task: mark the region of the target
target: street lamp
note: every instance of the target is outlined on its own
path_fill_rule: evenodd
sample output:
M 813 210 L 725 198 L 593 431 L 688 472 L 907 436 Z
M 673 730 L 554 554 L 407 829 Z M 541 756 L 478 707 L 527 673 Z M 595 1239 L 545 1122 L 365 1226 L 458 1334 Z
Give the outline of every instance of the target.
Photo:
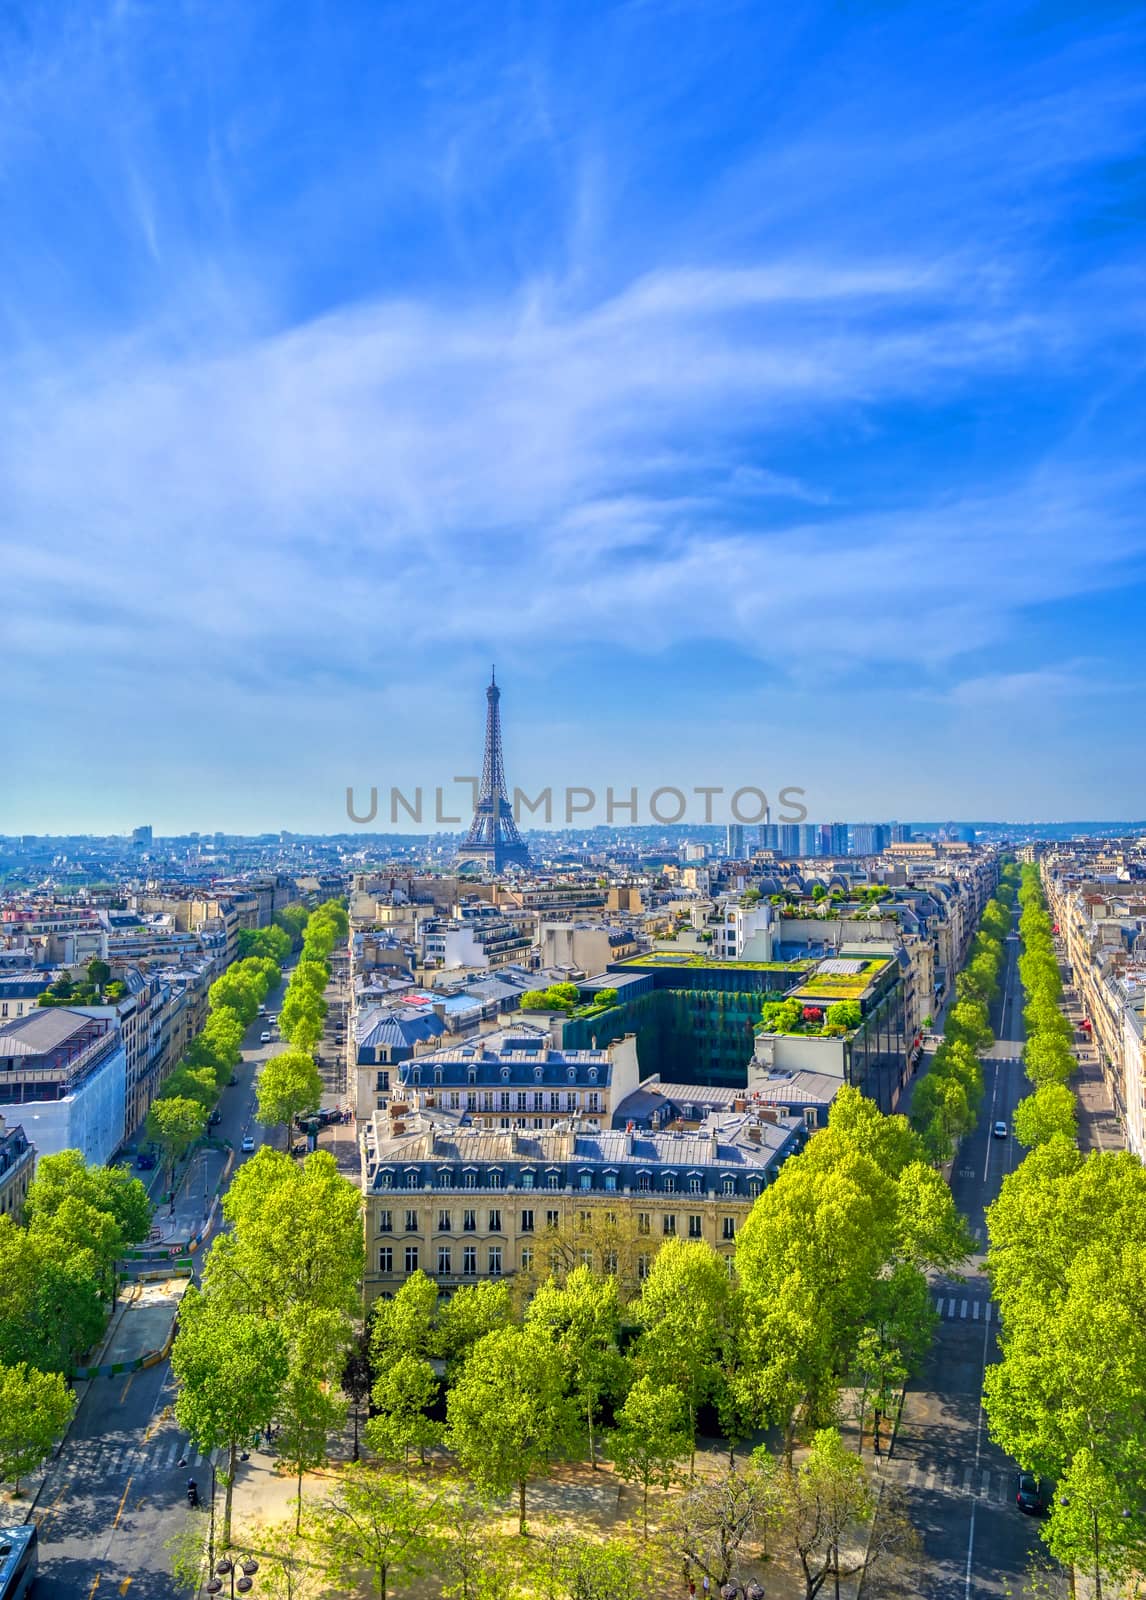
M 222 1593 L 224 1586 L 222 1579 L 229 1576 L 232 1600 L 236 1593 L 245 1594 L 253 1589 L 253 1578 L 259 1569 L 259 1563 L 252 1557 L 247 1557 L 238 1562 L 224 1555 L 214 1566 L 214 1574 L 205 1586 L 207 1594 L 216 1595 Z M 242 1573 L 236 1578 L 237 1571 Z

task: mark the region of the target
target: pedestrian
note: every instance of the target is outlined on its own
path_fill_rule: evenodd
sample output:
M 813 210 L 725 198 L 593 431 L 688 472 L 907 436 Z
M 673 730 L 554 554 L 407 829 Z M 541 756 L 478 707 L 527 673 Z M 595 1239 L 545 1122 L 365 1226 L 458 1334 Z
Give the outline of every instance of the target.
M 703 1578 L 702 1587 L 705 1600 L 708 1600 L 710 1592 L 710 1581 L 709 1577 L 706 1573 Z
M 690 1580 L 688 1586 L 689 1590 L 690 1600 L 695 1600 L 696 1588 L 695 1580 Z

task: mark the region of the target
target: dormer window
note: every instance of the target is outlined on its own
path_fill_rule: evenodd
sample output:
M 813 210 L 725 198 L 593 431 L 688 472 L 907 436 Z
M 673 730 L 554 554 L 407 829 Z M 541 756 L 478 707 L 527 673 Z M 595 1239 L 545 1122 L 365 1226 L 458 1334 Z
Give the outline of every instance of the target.
M 477 1080 L 477 1068 L 470 1066 L 467 1071 L 467 1082 L 471 1085 L 476 1084 Z
M 589 1069 L 588 1075 L 590 1082 L 597 1082 L 599 1076 L 597 1067 L 594 1066 Z
M 571 1066 L 567 1070 L 567 1080 L 572 1083 L 576 1078 L 576 1068 Z
M 676 1179 L 674 1174 L 665 1172 L 663 1180 L 663 1191 L 667 1193 L 675 1192 L 676 1186 Z
M 543 1072 L 543 1068 L 539 1065 L 534 1068 L 534 1077 L 536 1082 L 540 1082 L 542 1080 Z
M 510 1077 L 510 1067 L 507 1065 L 503 1065 L 501 1069 L 501 1078 L 503 1082 L 508 1082 Z
M 379 1173 L 377 1183 L 377 1187 L 384 1190 L 388 1190 L 394 1188 L 394 1175 L 392 1170 L 386 1169 Z
M 443 1076 L 441 1067 L 434 1067 L 434 1081 L 435 1085 L 441 1085 L 443 1080 Z

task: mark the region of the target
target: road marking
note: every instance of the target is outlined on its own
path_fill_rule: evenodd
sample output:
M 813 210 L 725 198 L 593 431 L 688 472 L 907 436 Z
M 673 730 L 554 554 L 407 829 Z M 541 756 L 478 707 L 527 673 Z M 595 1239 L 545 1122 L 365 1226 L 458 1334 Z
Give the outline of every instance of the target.
M 129 1477 L 125 1486 L 112 1526 L 113 1530 L 118 1527 L 123 1510 L 133 1479 L 133 1477 Z
M 986 1359 L 990 1334 L 989 1317 L 984 1329 L 980 1391 L 980 1399 L 977 1413 L 975 1459 L 975 1468 L 979 1469 L 981 1462 L 983 1409 L 982 1400 L 982 1382 L 985 1375 Z M 972 1576 L 977 1500 L 972 1502 L 965 1575 L 965 1600 L 970 1600 Z M 989 1302 L 987 1309 L 989 1314 L 990 1308 Z
M 942 1317 L 943 1311 L 944 1297 L 941 1295 L 935 1298 L 935 1310 L 937 1315 Z
M 948 1492 L 952 1489 L 954 1476 L 954 1466 L 950 1464 L 944 1469 L 943 1484 L 942 1485 L 944 1492 Z
M 980 1492 L 983 1497 L 989 1497 L 990 1493 L 991 1474 L 989 1470 L 983 1473 L 981 1490 Z
M 980 1315 L 980 1302 L 976 1300 L 973 1304 L 972 1311 L 972 1316 L 973 1320 L 978 1320 Z
M 123 1405 L 129 1390 L 134 1380 L 135 1374 L 133 1373 L 128 1377 L 120 1396 L 119 1404 Z
M 124 1578 L 120 1585 L 119 1592 L 121 1595 L 125 1595 L 133 1581 L 133 1577 L 130 1575 Z
M 948 1318 L 954 1318 L 954 1312 L 955 1302 L 954 1298 L 949 1298 L 947 1304 L 947 1310 L 946 1314 Z
M 94 1595 L 97 1588 L 101 1582 L 102 1574 L 97 1573 L 88 1592 L 88 1600 Z
M 931 1467 L 928 1471 L 924 1487 L 927 1491 L 931 1491 L 934 1487 L 934 1482 L 936 1474 L 934 1467 Z
M 967 1315 L 968 1303 L 967 1299 L 964 1298 L 961 1303 L 960 1315 L 961 1319 L 966 1319 Z
M 970 1495 L 971 1491 L 972 1468 L 968 1466 L 965 1470 L 961 1493 L 964 1495 Z
M 984 1313 L 984 1322 L 989 1325 L 992 1319 L 992 1315 L 993 1303 L 989 1301 L 985 1304 Z

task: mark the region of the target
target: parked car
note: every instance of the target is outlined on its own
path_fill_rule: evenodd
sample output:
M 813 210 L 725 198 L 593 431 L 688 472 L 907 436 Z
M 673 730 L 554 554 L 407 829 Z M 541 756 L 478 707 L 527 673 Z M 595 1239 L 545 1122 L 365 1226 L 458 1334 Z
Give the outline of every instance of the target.
M 997 1138 L 1002 1138 L 1004 1139 L 1008 1137 L 1008 1126 L 1005 1121 L 999 1120 L 994 1123 L 993 1130 L 993 1136 Z
M 207 1121 L 208 1127 L 218 1126 L 221 1121 L 221 1112 L 217 1109 L 213 1109 L 209 1115 Z
M 1040 1480 L 1034 1475 L 1025 1471 L 1019 1473 L 1016 1500 L 1018 1507 L 1027 1514 L 1037 1515 L 1045 1509 L 1045 1498 Z
M 252 1135 L 248 1134 L 243 1137 L 241 1144 L 241 1149 L 242 1153 L 247 1154 L 254 1152 L 255 1148 L 255 1141 Z
M 228 1086 L 234 1086 L 239 1082 L 236 1074 L 232 1072 L 229 1077 L 228 1082 Z
M 271 1042 L 271 1034 L 269 1030 L 263 1030 L 260 1035 L 260 1044 L 267 1044 Z
M 136 1156 L 135 1163 L 136 1168 L 140 1170 L 151 1170 L 155 1168 L 156 1164 L 156 1159 L 155 1155 L 149 1152 L 141 1152 Z

